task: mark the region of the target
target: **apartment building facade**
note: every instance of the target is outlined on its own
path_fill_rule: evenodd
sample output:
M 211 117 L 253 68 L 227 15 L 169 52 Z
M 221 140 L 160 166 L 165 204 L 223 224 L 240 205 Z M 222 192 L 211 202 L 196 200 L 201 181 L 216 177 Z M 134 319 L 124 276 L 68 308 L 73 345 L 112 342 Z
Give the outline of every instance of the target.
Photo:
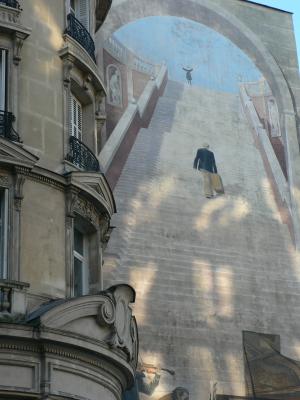
M 120 399 L 123 391 L 132 384 L 137 357 L 137 327 L 130 306 L 135 297 L 134 289 L 127 285 L 118 285 L 104 290 L 101 271 L 103 252 L 111 232 L 110 220 L 116 209 L 113 194 L 101 170 L 97 159 L 105 117 L 104 103 L 106 91 L 102 74 L 96 63 L 94 35 L 101 27 L 112 1 L 84 0 L 51 1 L 29 0 L 24 1 L 6 0 L 0 2 L 0 68 L 1 72 L 0 139 L 0 397 L 59 398 Z

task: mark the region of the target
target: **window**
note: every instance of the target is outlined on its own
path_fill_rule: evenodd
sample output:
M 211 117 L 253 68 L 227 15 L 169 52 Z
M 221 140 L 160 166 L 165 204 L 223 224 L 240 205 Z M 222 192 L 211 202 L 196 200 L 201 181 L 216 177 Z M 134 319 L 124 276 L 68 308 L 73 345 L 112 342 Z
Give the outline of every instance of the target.
M 89 284 L 88 261 L 88 242 L 86 236 L 76 228 L 74 228 L 74 250 L 73 254 L 74 270 L 74 296 L 80 296 L 88 293 L 89 289 Z
M 0 189 L 0 279 L 7 279 L 7 247 L 8 215 L 8 189 Z
M 82 106 L 81 104 L 73 94 L 71 94 L 70 99 L 70 106 L 69 104 L 70 111 L 69 109 L 70 115 L 70 135 L 73 136 L 81 141 L 82 139 Z
M 70 0 L 70 8 L 69 12 L 79 20 L 84 27 L 89 31 L 90 31 L 90 20 L 89 16 L 90 4 L 90 0 Z
M 76 1 L 74 0 L 70 0 L 70 13 L 75 16 L 76 16 L 76 11 L 75 13 L 76 5 Z
M 7 82 L 6 83 L 7 76 L 6 78 L 7 72 L 7 50 L 1 49 L 0 50 L 0 110 L 4 111 L 5 109 L 6 111 L 6 98 Z

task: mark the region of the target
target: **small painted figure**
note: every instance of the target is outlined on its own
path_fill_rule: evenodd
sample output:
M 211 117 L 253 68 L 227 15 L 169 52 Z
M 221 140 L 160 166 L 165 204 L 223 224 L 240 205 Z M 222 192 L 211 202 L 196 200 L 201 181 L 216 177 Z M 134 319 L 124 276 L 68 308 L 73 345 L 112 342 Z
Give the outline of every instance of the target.
M 188 68 L 188 67 L 186 68 L 185 67 L 181 68 L 185 71 L 186 71 L 186 79 L 188 84 L 191 85 L 192 83 L 192 76 L 191 72 L 193 71 L 193 68 Z
M 120 76 L 117 70 L 113 70 L 109 81 L 110 96 L 110 100 L 111 104 L 119 106 L 122 104 L 121 95 L 121 87 Z

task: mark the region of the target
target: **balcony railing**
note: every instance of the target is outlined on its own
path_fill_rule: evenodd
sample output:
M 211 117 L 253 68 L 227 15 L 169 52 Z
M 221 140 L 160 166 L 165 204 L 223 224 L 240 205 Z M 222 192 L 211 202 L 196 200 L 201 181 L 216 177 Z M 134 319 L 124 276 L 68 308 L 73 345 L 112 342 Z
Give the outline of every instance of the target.
M 67 18 L 68 22 L 68 25 L 65 31 L 66 35 L 67 34 L 76 40 L 89 54 L 96 63 L 95 52 L 95 45 L 93 40 L 89 32 L 88 31 L 80 21 L 76 19 L 76 17 L 72 14 L 68 14 Z
M 9 7 L 14 8 L 20 10 L 21 10 L 21 8 L 19 2 L 16 0 L 0 0 L 0 4 L 3 4 Z
M 14 141 L 20 142 L 20 138 L 17 132 L 15 131 L 13 127 L 13 123 L 15 120 L 15 116 L 10 112 L 0 110 L 0 137 L 3 137 L 9 140 Z
M 87 146 L 74 136 L 70 136 L 70 151 L 67 156 L 66 159 L 78 167 L 86 171 L 96 172 L 100 172 L 100 166 L 98 161 L 96 157 L 93 153 Z

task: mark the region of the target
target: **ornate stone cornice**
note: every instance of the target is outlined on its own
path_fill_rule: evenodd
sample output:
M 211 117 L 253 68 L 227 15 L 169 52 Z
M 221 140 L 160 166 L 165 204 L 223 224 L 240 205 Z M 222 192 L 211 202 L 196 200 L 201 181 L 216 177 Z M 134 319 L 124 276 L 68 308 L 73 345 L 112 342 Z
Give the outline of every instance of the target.
M 0 138 L 0 165 L 8 165 L 17 166 L 25 168 L 32 169 L 37 162 L 39 158 L 27 150 L 20 144 L 7 140 L 3 138 Z
M 30 179 L 47 185 L 63 191 L 65 190 L 65 179 L 59 175 L 47 170 L 38 167 L 33 169 L 29 169 L 25 167 L 22 167 L 16 166 L 15 169 L 17 173 L 22 175 Z

